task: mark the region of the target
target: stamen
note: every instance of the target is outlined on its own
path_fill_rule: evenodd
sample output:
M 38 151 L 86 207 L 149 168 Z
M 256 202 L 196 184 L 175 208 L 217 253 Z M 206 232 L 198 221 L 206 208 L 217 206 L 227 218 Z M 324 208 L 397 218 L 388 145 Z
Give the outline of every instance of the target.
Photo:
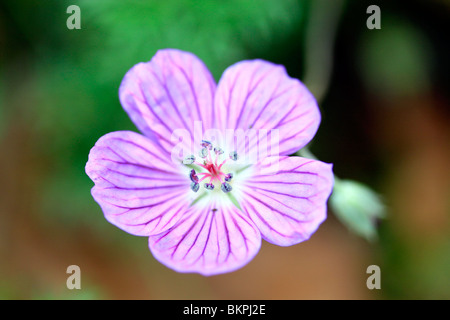
M 199 166 L 205 169 L 207 169 L 206 163 L 207 164 L 206 160 L 204 160 L 203 163 L 195 162 L 194 163 L 194 164 Z
M 216 155 L 220 155 L 224 153 L 224 152 L 221 148 L 217 147 L 214 147 L 214 151 Z
M 193 168 L 190 172 L 190 178 L 193 183 L 198 183 L 199 181 L 198 177 L 195 170 Z
M 208 152 L 208 160 L 211 164 L 212 160 L 211 154 L 210 150 L 212 149 L 207 148 Z
M 225 164 L 228 159 L 226 159 L 219 165 L 218 169 L 220 170 L 223 165 Z
M 189 155 L 191 156 L 187 156 L 183 161 L 183 164 L 188 165 L 193 164 L 195 161 L 195 156 L 193 155 Z
M 207 178 L 211 178 L 211 175 L 208 173 L 198 173 L 200 174 L 204 174 L 204 176 L 198 181 L 199 183 L 206 179 Z
M 208 156 L 208 149 L 205 147 L 203 148 L 199 151 L 199 156 L 204 159 L 205 158 Z
M 214 188 L 214 184 L 210 183 L 205 183 L 204 186 L 207 190 L 213 190 Z
M 231 191 L 232 189 L 231 185 L 226 182 L 225 182 L 221 184 L 221 190 L 225 193 L 227 193 Z
M 236 161 L 238 159 L 238 155 L 236 151 L 231 151 L 233 152 L 230 152 L 229 156 L 231 160 Z
M 192 191 L 197 192 L 199 189 L 200 185 L 198 183 L 192 182 L 191 183 L 190 187 Z
M 228 173 L 227 175 L 226 173 L 224 180 L 228 182 L 229 180 L 230 182 L 233 177 L 233 173 Z
M 202 140 L 201 145 L 204 148 L 208 148 L 210 151 L 212 148 L 212 144 L 211 142 L 206 140 Z

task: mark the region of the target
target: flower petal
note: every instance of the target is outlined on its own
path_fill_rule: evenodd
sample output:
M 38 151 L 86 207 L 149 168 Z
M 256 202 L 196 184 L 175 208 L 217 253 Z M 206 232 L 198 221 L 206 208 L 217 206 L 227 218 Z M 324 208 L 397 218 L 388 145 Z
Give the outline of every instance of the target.
M 308 239 L 326 218 L 327 200 L 331 193 L 333 185 L 332 165 L 318 161 L 299 157 L 273 157 L 271 165 L 257 164 L 256 168 L 260 173 L 256 172 L 238 187 L 240 192 L 238 194 L 241 207 L 258 227 L 264 239 L 271 243 L 283 246 L 293 245 Z M 276 166 L 275 161 L 278 161 Z
M 218 127 L 222 129 L 242 129 L 247 132 L 253 129 L 264 129 L 269 130 L 278 129 L 279 137 L 279 154 L 272 153 L 273 156 L 292 154 L 306 145 L 314 137 L 320 122 L 320 112 L 314 97 L 300 81 L 289 77 L 284 67 L 260 60 L 239 62 L 229 67 L 224 73 L 218 84 L 215 100 L 215 111 L 217 115 Z M 273 139 L 272 144 L 276 144 L 278 139 Z
M 247 264 L 258 252 L 261 244 L 261 236 L 255 225 L 239 210 L 230 203 L 226 205 L 219 202 L 210 200 L 209 202 L 203 201 L 204 205 L 197 203 L 186 212 L 178 223 L 171 229 L 159 235 L 151 236 L 149 240 L 149 247 L 156 259 L 167 266 L 179 272 L 195 272 L 205 275 L 213 275 L 233 271 Z
M 171 162 L 168 153 L 161 149 L 151 140 L 137 133 L 127 131 L 111 132 L 100 138 L 91 150 L 86 167 L 86 172 L 96 185 L 92 189 L 92 195 L 101 207 L 107 220 L 118 227 L 132 234 L 146 236 L 162 232 L 173 226 L 179 219 L 191 202 L 192 193 L 189 188 L 187 176 L 182 174 L 181 168 Z
M 165 49 L 157 52 L 150 62 L 137 64 L 127 72 L 120 86 L 119 93 L 121 104 L 140 131 L 146 136 L 156 138 L 167 151 L 171 152 L 173 144 L 169 139 L 175 129 L 186 129 L 193 136 L 194 121 L 202 121 L 205 128 L 211 126 L 213 115 L 213 101 L 216 85 L 209 71 L 203 63 L 193 54 L 174 49 Z

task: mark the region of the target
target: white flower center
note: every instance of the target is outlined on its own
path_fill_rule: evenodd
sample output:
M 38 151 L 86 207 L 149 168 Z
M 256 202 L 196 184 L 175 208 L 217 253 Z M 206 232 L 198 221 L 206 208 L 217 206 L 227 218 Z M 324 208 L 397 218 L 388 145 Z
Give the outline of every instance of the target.
M 189 165 L 194 164 L 205 170 L 202 172 L 197 172 L 194 168 L 190 171 L 189 175 L 191 182 L 191 190 L 195 192 L 199 190 L 201 181 L 207 180 L 203 185 L 206 190 L 212 190 L 219 184 L 221 189 L 225 194 L 231 191 L 232 187 L 229 182 L 231 181 L 234 175 L 232 172 L 226 172 L 224 165 L 229 159 L 235 161 L 239 158 L 235 150 L 229 153 L 229 158 L 222 159 L 225 153 L 220 147 L 214 147 L 210 141 L 203 140 L 201 144 L 202 148 L 199 153 L 199 157 L 203 160 L 197 161 L 194 155 L 187 156 L 183 161 L 184 164 Z

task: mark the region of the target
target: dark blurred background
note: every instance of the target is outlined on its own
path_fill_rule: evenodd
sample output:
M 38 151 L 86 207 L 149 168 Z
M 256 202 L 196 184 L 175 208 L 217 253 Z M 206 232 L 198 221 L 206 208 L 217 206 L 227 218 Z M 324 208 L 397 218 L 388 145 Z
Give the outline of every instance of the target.
M 2 0 L 0 7 L 0 299 L 450 299 L 450 168 L 449 50 L 448 31 L 450 2 L 445 0 L 401 1 L 322 0 L 134 1 L 107 0 L 62 1 Z M 378 239 L 369 241 L 353 232 L 330 208 L 329 217 L 309 241 L 285 249 L 264 242 L 258 256 L 245 267 L 233 273 L 210 277 L 193 274 L 179 274 L 156 262 L 148 249 L 146 238 L 129 235 L 108 223 L 89 193 L 93 183 L 83 171 L 89 151 L 99 137 L 111 131 L 136 129 L 121 107 L 118 98 L 118 88 L 124 74 L 136 63 L 149 60 L 160 48 L 176 48 L 192 52 L 202 59 L 218 81 L 225 67 L 241 60 L 259 58 L 285 65 L 289 74 L 303 81 L 317 97 L 322 111 L 322 123 L 310 149 L 320 160 L 333 163 L 337 177 L 358 181 L 379 194 L 386 208 L 386 217 L 378 221 Z M 82 290 L 66 289 L 67 267 L 74 264 L 81 267 Z M 366 288 L 367 267 L 374 264 L 381 267 L 381 290 Z M 381 8 L 381 29 L 368 30 L 366 9 L 373 3 Z M 68 30 L 66 8 L 74 3 L 81 9 L 81 29 Z

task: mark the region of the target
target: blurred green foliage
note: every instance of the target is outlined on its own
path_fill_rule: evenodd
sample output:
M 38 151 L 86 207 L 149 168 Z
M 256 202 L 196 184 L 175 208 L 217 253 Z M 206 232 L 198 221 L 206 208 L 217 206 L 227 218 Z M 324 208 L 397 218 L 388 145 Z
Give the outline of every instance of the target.
M 358 64 L 367 87 L 374 91 L 375 94 L 390 98 L 397 96 L 404 96 L 426 92 L 430 89 L 431 83 L 431 65 L 432 57 L 431 46 L 421 30 L 416 28 L 413 24 L 400 18 L 386 14 L 383 20 L 383 28 L 377 32 L 369 32 L 365 33 L 360 43 L 360 52 Z M 388 55 L 389 59 L 385 59 Z
M 234 62 L 247 58 L 250 51 L 261 52 L 267 50 L 276 37 L 280 41 L 280 37 L 288 37 L 293 27 L 299 24 L 305 1 L 285 0 L 281 1 L 235 0 L 224 1 L 220 3 L 208 0 L 193 1 L 187 0 L 147 1 L 137 1 L 125 2 L 117 0 L 107 1 L 84 1 L 79 2 L 84 11 L 84 25 L 88 33 L 94 30 L 86 40 L 92 47 L 88 58 L 98 57 L 97 63 L 108 76 L 104 78 L 121 78 L 124 72 L 138 61 L 148 61 L 159 48 L 176 48 L 193 52 L 203 60 L 217 80 L 225 68 Z

